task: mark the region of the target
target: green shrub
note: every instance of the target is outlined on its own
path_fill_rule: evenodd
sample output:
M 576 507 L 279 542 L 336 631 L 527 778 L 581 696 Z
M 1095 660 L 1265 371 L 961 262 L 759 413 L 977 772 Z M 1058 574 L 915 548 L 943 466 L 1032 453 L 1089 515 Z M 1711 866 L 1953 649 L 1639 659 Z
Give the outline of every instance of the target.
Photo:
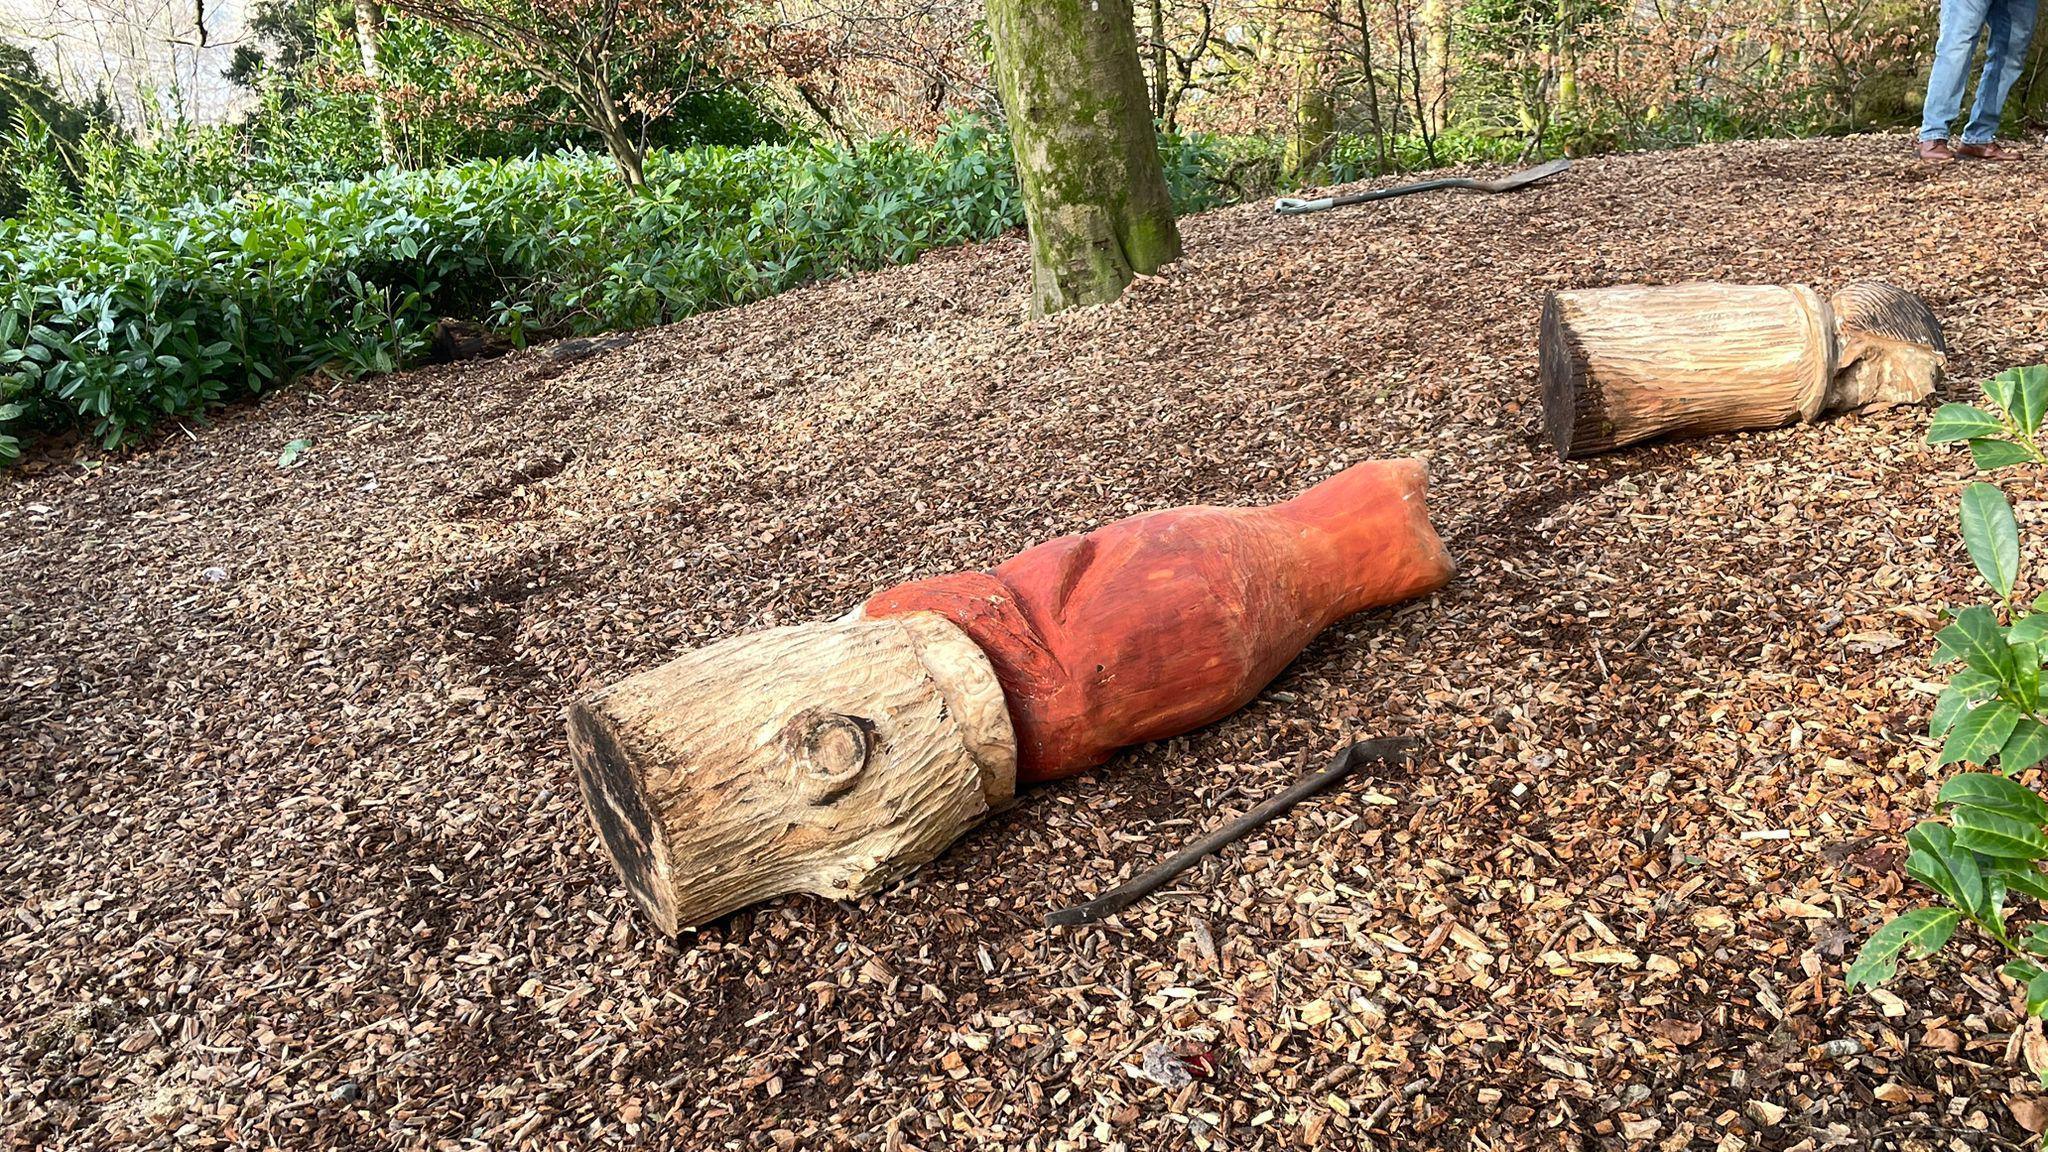
M 1160 139 L 1161 159 L 1170 194 L 1178 211 L 1185 213 L 1203 211 L 1258 195 L 1271 188 L 1271 183 L 1260 179 L 1262 140 L 1242 137 L 1243 147 L 1233 147 L 1234 142 L 1203 132 L 1163 134 Z M 1272 146 L 1277 168 L 1278 142 Z
M 2024 1005 L 2031 1015 L 2048 1015 L 2048 923 L 2037 919 L 2021 928 L 2008 916 L 2014 896 L 2048 905 L 2048 878 L 2037 865 L 2048 858 L 2048 802 L 2013 777 L 2033 769 L 2048 756 L 2048 694 L 2041 677 L 2048 646 L 2048 592 L 2027 603 L 2020 592 L 2020 537 L 2010 504 L 1996 485 L 1978 482 L 1964 489 L 1960 526 L 1967 552 L 1997 601 L 1963 608 L 1937 636 L 1937 660 L 1962 665 L 1939 695 L 1929 728 L 1943 743 L 1937 763 L 1995 766 L 1996 772 L 1964 772 L 1945 782 L 1936 799 L 1946 820 L 1923 821 L 1907 834 L 1906 872 L 1939 897 L 1934 906 L 1913 910 L 1889 922 L 1870 937 L 1845 975 L 1850 989 L 1891 979 L 1902 955 L 1926 956 L 1944 947 L 1966 920 L 2009 956 L 2001 971 L 2024 988 Z M 1980 468 L 2043 462 L 2036 444 L 2048 406 L 2048 366 L 2005 371 L 1984 385 L 1990 408 L 1951 403 L 1938 410 L 1928 437 L 1935 444 L 1967 442 Z
M 1450 165 L 1512 163 L 1521 157 L 1524 143 L 1521 139 L 1451 130 L 1428 139 L 1411 132 L 1381 138 L 1344 133 L 1332 138 L 1323 160 L 1307 178 L 1289 182 L 1295 186 L 1343 184 L 1390 174 L 1425 170 Z M 1281 184 L 1283 141 L 1271 141 L 1269 153 L 1257 156 L 1261 166 L 1253 169 L 1269 188 Z M 1231 141 L 1232 149 L 1250 157 L 1241 141 Z
M 158 420 L 324 369 L 350 374 L 392 370 L 422 353 L 435 317 L 478 318 L 519 338 L 644 326 L 766 296 L 805 282 L 913 259 L 930 248 L 989 238 L 1022 221 L 1007 143 L 978 122 L 963 120 L 927 147 L 890 139 L 849 147 L 819 144 L 695 148 L 652 155 L 647 193 L 635 196 L 616 180 L 609 159 L 585 154 L 474 163 L 424 172 L 383 171 L 358 179 L 168 206 L 134 204 L 29 223 L 0 223 L 0 406 L 0 460 L 12 458 L 23 433 L 81 426 L 109 447 L 131 441 Z M 1216 203 L 1200 142 L 1167 141 L 1182 205 Z

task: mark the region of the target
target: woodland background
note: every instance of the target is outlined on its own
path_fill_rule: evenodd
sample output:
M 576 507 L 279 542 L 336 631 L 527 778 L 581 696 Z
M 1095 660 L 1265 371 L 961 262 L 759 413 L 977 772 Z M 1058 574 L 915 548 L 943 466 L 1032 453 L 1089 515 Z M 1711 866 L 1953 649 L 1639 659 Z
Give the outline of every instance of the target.
M 430 354 L 439 319 L 453 316 L 511 341 L 642 326 L 999 232 L 1022 221 L 976 0 L 878 0 L 868 3 L 623 0 L 257 0 L 225 74 L 238 114 L 218 124 L 191 115 L 203 70 L 127 66 L 205 43 L 206 0 L 83 0 L 0 22 L 0 318 L 0 462 L 34 436 L 80 434 L 119 446 L 163 418 L 306 373 L 384 371 Z M 1347 3 L 1148 0 L 1132 11 L 1170 185 L 1181 210 L 1404 170 L 1752 137 L 1857 132 L 1914 120 L 1932 36 L 1932 3 L 1891 0 L 1365 0 Z M 2042 38 L 2011 101 L 2016 123 L 2048 112 L 2048 38 Z

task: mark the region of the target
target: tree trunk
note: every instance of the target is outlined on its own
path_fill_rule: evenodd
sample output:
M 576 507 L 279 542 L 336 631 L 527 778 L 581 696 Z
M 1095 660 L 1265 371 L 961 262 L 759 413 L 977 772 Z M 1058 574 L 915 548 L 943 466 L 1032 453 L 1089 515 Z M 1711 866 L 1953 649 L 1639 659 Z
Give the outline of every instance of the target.
M 1164 0 L 1149 0 L 1150 22 L 1150 46 L 1152 114 L 1155 122 L 1164 123 L 1166 118 L 1170 80 L 1167 69 L 1168 59 L 1164 17 Z
M 1578 100 L 1577 56 L 1577 32 L 1571 0 L 1558 0 L 1556 11 L 1555 52 L 1557 77 L 1556 106 L 1561 118 L 1569 117 L 1576 112 Z
M 1714 284 L 1611 288 L 1553 293 L 1547 298 L 1541 323 L 1540 371 L 1546 425 L 1561 457 L 1578 459 L 1656 437 L 1773 428 L 1833 411 L 1917 401 L 1928 395 L 1940 378 L 1946 352 L 1939 326 L 1919 298 L 1884 284 L 1852 284 L 1826 302 L 1808 288 Z
M 1425 97 L 1424 55 L 1425 49 L 1413 23 L 1405 18 L 1397 21 L 1396 28 L 1404 37 L 1407 63 L 1410 76 L 1414 125 L 1423 142 L 1426 159 L 1432 167 L 1438 163 L 1436 148 L 1437 133 L 1428 110 L 1428 103 Z M 1402 58 L 1397 54 L 1397 72 Z
M 644 154 L 620 113 L 606 77 L 596 75 L 583 78 L 588 93 L 581 103 L 591 121 L 591 126 L 604 141 L 627 186 L 637 192 L 645 189 Z
M 1320 28 L 1314 38 L 1298 50 L 1294 66 L 1292 110 L 1293 130 L 1288 139 L 1283 159 L 1284 174 L 1292 181 L 1303 182 L 1328 154 L 1335 125 L 1334 109 L 1323 73 L 1323 48 Z
M 1283 158 L 1284 173 L 1292 180 L 1303 181 L 1325 161 L 1334 142 L 1335 110 L 1328 71 L 1337 36 L 1339 13 L 1336 0 L 1332 0 L 1323 11 L 1307 16 L 1302 42 L 1298 48 L 1294 68 L 1293 131 Z
M 988 0 L 988 26 L 995 50 L 998 88 L 1007 115 L 1031 240 L 1033 264 L 1032 315 L 1041 317 L 1073 306 L 1115 301 L 1135 275 L 1153 273 L 1180 254 L 1181 246 L 1151 121 L 1130 0 Z
M 1245 705 L 1327 625 L 1353 613 L 1427 594 L 1448 581 L 1453 565 L 1429 522 L 1420 460 L 1358 464 L 1285 503 L 1260 509 L 1176 508 L 1137 516 L 1029 549 L 990 571 L 944 575 L 887 589 L 848 618 L 745 635 L 688 654 L 571 705 L 568 741 L 591 816 L 629 889 L 664 931 L 700 923 L 752 902 L 792 891 L 851 897 L 873 891 L 926 861 L 1022 783 L 1066 776 L 1100 764 L 1121 746 L 1171 737 L 1217 720 Z
M 371 87 L 373 121 L 379 142 L 381 159 L 387 165 L 397 162 L 398 150 L 394 132 L 388 114 L 381 81 L 380 49 L 385 16 L 380 0 L 354 0 L 355 31 L 363 72 Z
M 1388 148 L 1388 137 L 1382 112 L 1375 61 L 1374 42 L 1369 5 L 1363 0 L 1359 0 L 1357 11 L 1362 78 L 1365 85 L 1368 121 L 1373 131 L 1376 157 L 1376 172 L 1391 171 Z M 1398 81 L 1395 94 L 1398 102 Z
M 644 169 L 644 154 L 635 140 L 621 127 L 608 132 L 605 137 L 608 148 L 620 170 L 620 174 L 627 186 L 637 192 L 645 190 L 647 184 Z
M 1452 100 L 1453 42 L 1452 37 L 1454 13 L 1453 6 L 1445 0 L 1425 0 L 1422 12 L 1426 41 L 1424 47 L 1427 62 L 1417 71 L 1427 76 L 1426 82 L 1418 75 L 1418 85 L 1426 89 L 1425 111 L 1430 136 L 1441 136 L 1450 119 Z M 1418 95 L 1421 99 L 1425 94 L 1419 91 Z

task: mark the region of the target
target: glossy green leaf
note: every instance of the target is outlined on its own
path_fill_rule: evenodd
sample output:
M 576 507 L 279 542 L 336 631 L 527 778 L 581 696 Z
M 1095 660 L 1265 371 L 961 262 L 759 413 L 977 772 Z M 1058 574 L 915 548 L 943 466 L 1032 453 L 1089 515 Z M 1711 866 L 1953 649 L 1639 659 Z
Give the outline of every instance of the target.
M 1988 676 L 1973 668 L 1965 668 L 1954 676 L 1933 703 L 1933 713 L 1927 723 L 1927 735 L 1932 736 L 1946 736 L 1966 711 L 1998 694 L 2004 686 L 1997 676 Z
M 1862 986 L 1877 986 L 1891 979 L 1896 973 L 1897 965 L 1902 954 L 1926 956 L 1942 948 L 1953 935 L 1961 914 L 1957 910 L 1946 908 L 1927 908 L 1909 912 L 1885 924 L 1867 940 L 1846 973 L 1846 984 L 1851 991 Z
M 2048 876 L 2044 876 L 2031 862 L 1999 860 L 1992 862 L 1992 867 L 2003 879 L 2009 891 L 2019 893 L 2048 905 Z
M 1938 696 L 1930 717 L 1929 734 L 1936 738 L 1941 738 L 1951 731 L 1957 722 L 1969 709 L 1982 700 L 1982 695 L 1974 696 L 1950 683 Z
M 2016 773 L 2024 771 L 2038 764 L 2048 753 L 2048 726 L 2024 716 L 2017 724 L 1998 754 L 1998 767 L 2001 772 Z
M 1974 701 L 1987 699 L 2000 693 L 2004 682 L 1997 677 L 1989 675 L 1972 668 L 1965 668 L 1951 678 L 1949 686 L 1958 689 Z
M 1909 875 L 1948 898 L 1954 904 L 1973 914 L 1982 912 L 1985 906 L 1985 885 L 1982 871 L 1974 854 L 1957 846 L 1952 828 L 1935 821 L 1922 821 L 1909 831 L 1906 838 L 1910 851 L 1905 866 Z
M 2038 609 L 2016 620 L 2007 631 L 2007 644 L 2028 643 L 2040 645 L 2044 640 L 2048 640 L 2048 613 Z
M 1959 612 L 1952 623 L 1937 634 L 1942 659 L 1963 659 L 1971 669 L 2002 682 L 2011 679 L 2011 657 L 2008 643 L 1990 608 L 1976 604 Z
M 1978 772 L 1966 772 L 1955 775 L 1944 784 L 1937 795 L 1937 803 L 1977 808 L 2035 824 L 2048 824 L 2048 804 L 2031 789 L 2001 775 Z
M 2028 640 L 2012 641 L 2008 632 L 2008 647 L 2011 659 L 2012 675 L 2009 685 L 2013 690 L 2009 697 L 2022 711 L 2033 712 L 2038 708 L 2042 663 L 2040 646 L 2037 642 Z
M 2010 412 L 2020 431 L 2030 436 L 2040 429 L 2044 413 L 2048 411 L 2048 366 L 2011 367 L 1998 375 L 2011 380 L 2009 392 L 2013 402 Z
M 1968 441 L 1973 463 L 1978 469 L 1988 471 L 2006 467 L 2037 462 L 2037 457 L 2034 451 L 2021 444 L 2001 439 L 1979 438 Z
M 2048 839 L 2039 825 L 1982 809 L 1959 806 L 1952 814 L 1955 842 L 1958 847 L 1986 856 L 2004 859 L 2038 860 L 2048 858 Z
M 1971 559 L 1988 584 L 2002 597 L 2009 597 L 2017 578 L 2019 559 L 2018 533 L 2010 505 L 2002 491 L 1992 484 L 1978 482 L 1966 486 L 1961 500 L 1961 531 Z
M 2005 431 L 2005 425 L 1998 417 L 1978 407 L 1960 403 L 1949 403 L 1941 406 L 1935 414 L 1928 433 L 1928 444 L 1941 444 L 1997 436 Z
M 1950 730 L 1941 750 L 1939 764 L 1958 763 L 1989 765 L 2010 737 L 2022 717 L 2018 711 L 2003 700 L 1993 700 L 1977 706 L 1964 713 Z
M 1986 397 L 2004 418 L 2009 427 L 2018 425 L 2018 410 L 2020 403 L 2018 377 L 2009 370 L 1997 374 L 1983 382 L 1981 386 Z
M 1940 860 L 1925 851 L 1910 852 L 1904 866 L 1908 875 L 1966 912 L 1980 915 L 1985 899 L 1985 892 L 1981 878 L 1973 889 L 1963 887 L 1960 878 Z M 1957 859 L 1975 859 L 1970 853 L 1960 853 Z

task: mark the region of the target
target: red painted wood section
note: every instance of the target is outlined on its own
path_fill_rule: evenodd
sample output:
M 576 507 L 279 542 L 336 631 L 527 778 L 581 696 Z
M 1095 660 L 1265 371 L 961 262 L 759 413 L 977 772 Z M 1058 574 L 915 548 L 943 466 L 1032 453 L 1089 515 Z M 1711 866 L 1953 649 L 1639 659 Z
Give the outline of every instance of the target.
M 1427 594 L 1447 583 L 1454 566 L 1427 518 L 1425 464 L 1405 459 L 1358 464 L 1279 506 L 1249 509 L 1185 507 L 1134 516 L 1082 536 L 1066 536 L 1032 548 L 987 572 L 956 573 L 900 585 L 876 595 L 864 607 L 873 617 L 929 609 L 951 618 L 982 647 L 1003 686 L 1019 745 L 1019 780 L 1047 780 L 1099 765 L 1117 748 L 1176 735 L 1218 720 L 1245 705 L 1326 626 L 1349 614 Z

